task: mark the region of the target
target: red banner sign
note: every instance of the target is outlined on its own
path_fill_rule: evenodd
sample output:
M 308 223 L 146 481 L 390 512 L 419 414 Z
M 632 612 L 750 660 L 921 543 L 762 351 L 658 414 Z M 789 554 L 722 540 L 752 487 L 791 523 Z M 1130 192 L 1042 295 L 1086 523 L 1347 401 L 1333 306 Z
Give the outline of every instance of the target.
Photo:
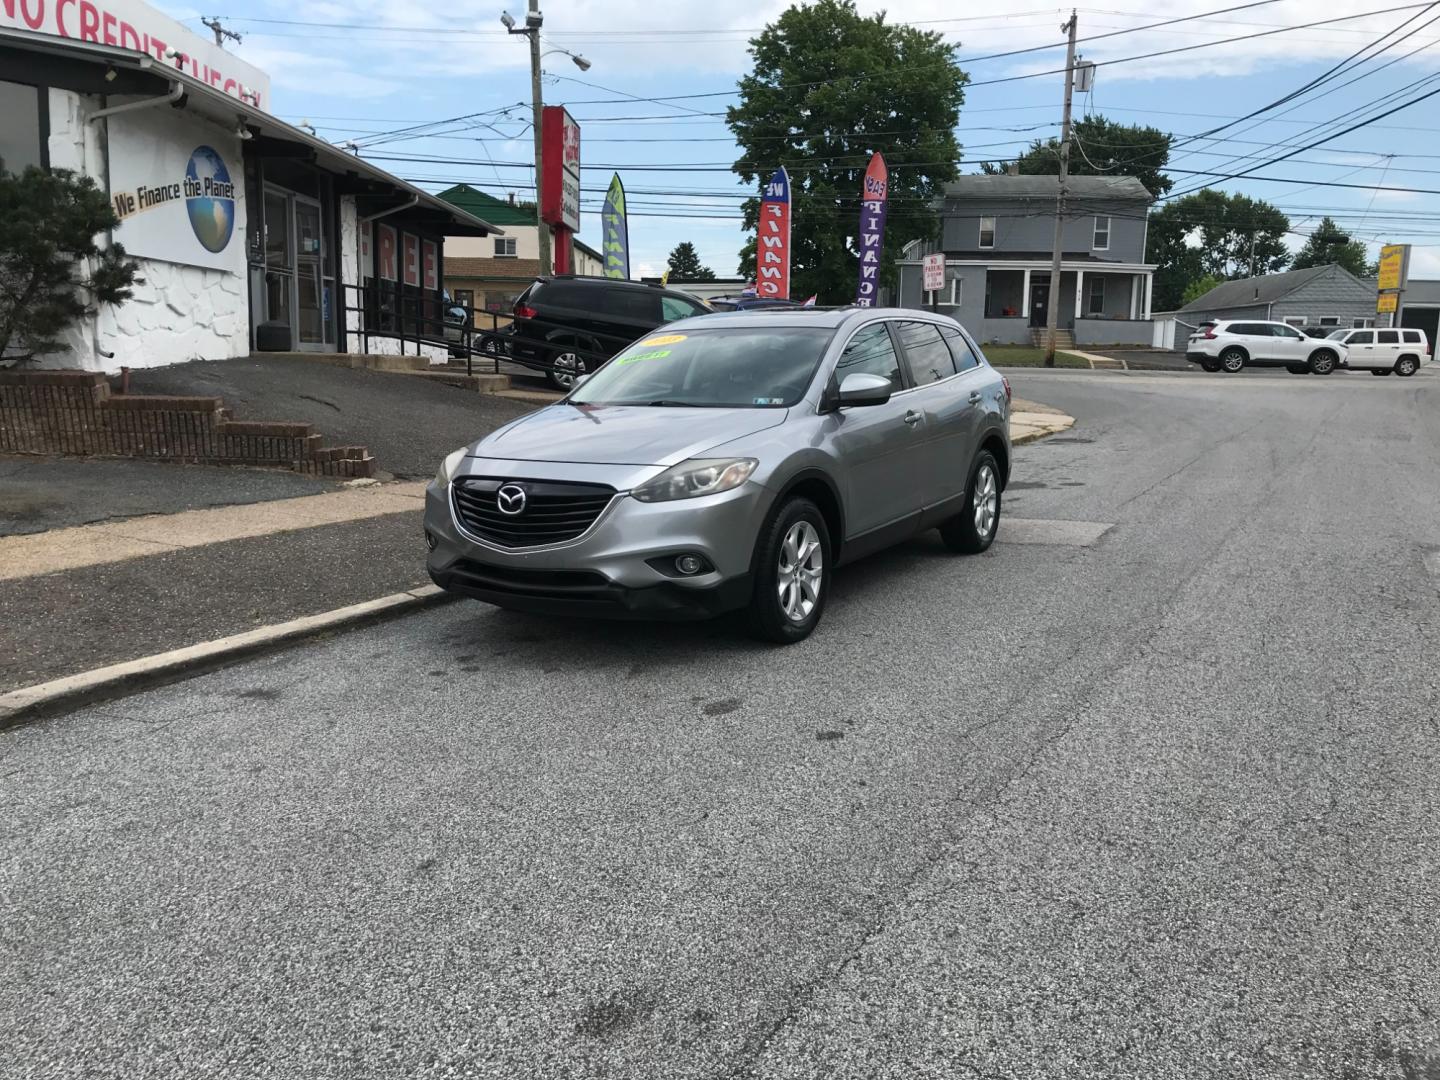
M 786 169 L 782 166 L 774 174 L 766 186 L 761 200 L 756 255 L 756 290 L 759 297 L 789 300 L 790 292 L 791 204 L 790 183 Z

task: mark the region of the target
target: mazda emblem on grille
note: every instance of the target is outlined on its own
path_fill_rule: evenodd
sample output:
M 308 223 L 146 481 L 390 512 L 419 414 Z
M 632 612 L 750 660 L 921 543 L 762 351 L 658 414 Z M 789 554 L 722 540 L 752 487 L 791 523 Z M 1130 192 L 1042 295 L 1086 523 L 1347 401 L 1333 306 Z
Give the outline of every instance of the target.
M 496 500 L 497 508 L 504 514 L 513 516 L 521 514 L 525 509 L 527 501 L 527 494 L 524 488 L 516 484 L 507 484 L 500 487 L 496 493 Z

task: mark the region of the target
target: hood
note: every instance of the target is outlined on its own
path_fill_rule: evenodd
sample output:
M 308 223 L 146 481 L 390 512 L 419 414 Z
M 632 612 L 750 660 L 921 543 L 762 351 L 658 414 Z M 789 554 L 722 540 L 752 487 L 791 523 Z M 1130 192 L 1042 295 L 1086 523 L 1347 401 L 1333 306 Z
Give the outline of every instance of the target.
M 772 408 L 707 408 L 573 405 L 557 404 L 521 418 L 489 435 L 471 447 L 471 456 L 514 460 L 658 466 L 669 466 L 704 453 L 708 449 L 781 424 L 789 410 Z

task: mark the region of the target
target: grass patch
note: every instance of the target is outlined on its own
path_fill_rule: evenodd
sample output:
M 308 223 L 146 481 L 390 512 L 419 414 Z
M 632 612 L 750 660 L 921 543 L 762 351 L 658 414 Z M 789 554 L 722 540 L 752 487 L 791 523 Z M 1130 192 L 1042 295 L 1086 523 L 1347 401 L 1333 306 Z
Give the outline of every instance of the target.
M 1036 347 L 1017 345 L 982 345 L 982 351 L 993 366 L 1017 366 L 1036 367 L 1043 366 L 1044 350 Z M 1085 359 L 1062 351 L 1056 351 L 1056 367 L 1089 369 L 1090 365 Z

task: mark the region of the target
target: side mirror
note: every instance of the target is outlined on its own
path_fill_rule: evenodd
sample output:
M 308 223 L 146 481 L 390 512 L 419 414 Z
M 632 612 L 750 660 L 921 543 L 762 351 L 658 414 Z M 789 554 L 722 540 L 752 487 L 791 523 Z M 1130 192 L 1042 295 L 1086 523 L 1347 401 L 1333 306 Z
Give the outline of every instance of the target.
M 888 378 L 869 373 L 857 372 L 846 376 L 840 385 L 839 394 L 839 407 L 859 407 L 886 404 L 892 395 L 892 383 Z
M 582 373 L 576 375 L 573 380 L 572 387 L 577 388 L 584 384 L 591 376 L 592 373 Z

